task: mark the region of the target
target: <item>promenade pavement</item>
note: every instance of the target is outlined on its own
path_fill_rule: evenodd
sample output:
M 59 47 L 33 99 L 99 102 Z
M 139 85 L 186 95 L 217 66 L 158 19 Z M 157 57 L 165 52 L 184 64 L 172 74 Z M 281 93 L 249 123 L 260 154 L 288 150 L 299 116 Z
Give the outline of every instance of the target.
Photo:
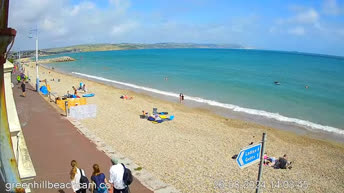
M 103 152 L 99 151 L 93 143 L 83 135 L 62 115 L 38 94 L 31 85 L 26 84 L 27 88 L 26 97 L 22 97 L 20 86 L 15 84 L 13 91 L 16 106 L 22 128 L 32 161 L 36 171 L 37 175 L 34 180 L 35 182 L 70 183 L 69 173 L 71 169 L 70 164 L 71 160 L 76 160 L 80 168 L 84 169 L 89 180 L 93 170 L 92 165 L 96 163 L 99 164 L 101 170 L 109 180 L 109 169 L 111 165 L 110 158 Z M 134 181 L 130 187 L 132 193 L 151 193 L 153 192 L 141 184 L 138 180 L 134 179 Z M 71 189 L 39 189 L 32 189 L 32 192 L 39 193 L 73 193 Z

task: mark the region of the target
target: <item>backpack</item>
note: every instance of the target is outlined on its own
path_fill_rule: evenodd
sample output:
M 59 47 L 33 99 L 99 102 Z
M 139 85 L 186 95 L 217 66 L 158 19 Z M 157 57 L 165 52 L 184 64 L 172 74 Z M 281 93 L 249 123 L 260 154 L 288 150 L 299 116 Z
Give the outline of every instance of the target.
M 82 171 L 80 168 L 79 170 L 81 174 L 80 181 L 79 180 L 80 184 L 80 190 L 87 190 L 89 187 L 89 181 L 87 177 L 83 175 Z
M 124 184 L 128 186 L 129 185 L 132 183 L 133 179 L 133 177 L 130 169 L 126 168 L 124 164 L 122 162 L 122 165 L 124 168 L 123 180 Z

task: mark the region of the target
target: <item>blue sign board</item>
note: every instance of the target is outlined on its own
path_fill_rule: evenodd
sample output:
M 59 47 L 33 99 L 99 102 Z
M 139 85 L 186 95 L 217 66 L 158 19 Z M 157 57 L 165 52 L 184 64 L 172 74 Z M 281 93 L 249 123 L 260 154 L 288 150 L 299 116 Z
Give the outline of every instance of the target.
M 238 155 L 236 160 L 240 168 L 244 168 L 250 165 L 255 163 L 260 160 L 261 155 L 261 151 L 262 145 L 261 143 L 258 144 L 249 146 L 242 150 L 240 152 Z

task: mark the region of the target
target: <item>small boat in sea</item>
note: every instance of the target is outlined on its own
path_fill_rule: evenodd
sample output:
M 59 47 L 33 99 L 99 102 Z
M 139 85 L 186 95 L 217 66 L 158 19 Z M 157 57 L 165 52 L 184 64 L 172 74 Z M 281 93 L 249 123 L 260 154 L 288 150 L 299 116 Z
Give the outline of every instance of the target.
M 274 81 L 275 86 L 276 85 L 280 85 L 280 82 L 278 81 Z

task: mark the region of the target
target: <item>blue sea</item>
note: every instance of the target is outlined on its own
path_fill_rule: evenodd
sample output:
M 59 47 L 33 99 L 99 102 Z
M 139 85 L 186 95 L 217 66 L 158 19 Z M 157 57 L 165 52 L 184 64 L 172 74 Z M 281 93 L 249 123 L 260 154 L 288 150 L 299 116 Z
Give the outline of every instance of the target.
M 76 58 L 74 62 L 48 64 L 59 70 L 102 81 L 123 85 L 129 88 L 139 89 L 172 97 L 179 97 L 179 93 L 183 93 L 186 100 L 227 109 L 232 111 L 282 122 L 296 124 L 300 126 L 321 131 L 326 131 L 344 135 L 344 58 L 320 55 L 316 55 L 293 52 L 264 51 L 258 50 L 211 49 L 146 49 L 140 50 L 109 51 L 61 54 Z M 281 83 L 276 86 L 275 81 Z

